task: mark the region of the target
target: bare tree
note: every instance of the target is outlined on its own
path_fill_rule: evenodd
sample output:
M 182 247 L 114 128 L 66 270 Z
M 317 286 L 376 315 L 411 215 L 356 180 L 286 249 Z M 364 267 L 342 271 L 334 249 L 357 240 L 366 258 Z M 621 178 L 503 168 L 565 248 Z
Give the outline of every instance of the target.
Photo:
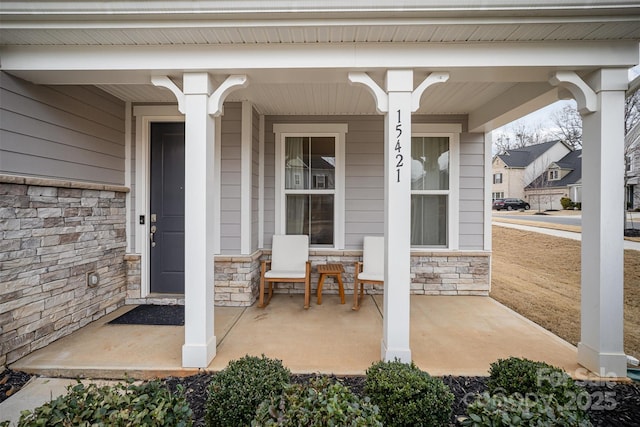
M 521 148 L 543 142 L 543 133 L 539 124 L 535 125 L 529 125 L 523 121 L 515 121 L 496 134 L 493 139 L 493 150 L 495 154 L 503 154 L 508 150 Z
M 627 96 L 625 104 L 625 136 L 629 133 L 636 123 L 640 122 L 640 91 L 636 90 L 633 94 Z
M 631 180 L 638 176 L 638 171 L 633 169 L 638 163 L 637 158 L 640 157 L 640 143 L 637 136 L 640 131 L 636 126 L 640 126 L 640 91 L 636 90 L 631 94 L 627 96 L 625 104 L 625 151 L 624 155 L 625 163 L 625 207 L 636 206 L 640 201 L 640 193 L 636 192 L 632 193 L 628 190 Z
M 573 150 L 582 148 L 582 119 L 580 114 L 574 105 L 568 105 L 552 114 L 550 118 L 554 125 L 554 128 L 551 133 L 554 138 L 566 142 Z

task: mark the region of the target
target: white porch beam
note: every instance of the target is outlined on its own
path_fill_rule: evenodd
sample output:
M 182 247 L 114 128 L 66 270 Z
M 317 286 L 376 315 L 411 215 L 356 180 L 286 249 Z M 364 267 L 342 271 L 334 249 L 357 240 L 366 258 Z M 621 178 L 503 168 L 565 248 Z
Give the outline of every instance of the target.
M 558 89 L 551 86 L 547 83 L 521 83 L 515 85 L 497 97 L 485 104 L 480 108 L 470 113 L 468 121 L 469 132 L 487 132 L 502 126 L 550 104 L 560 99 Z
M 623 239 L 624 217 L 624 111 L 625 93 L 628 83 L 626 69 L 604 69 L 597 72 L 590 81 L 590 87 L 597 98 L 597 111 L 590 113 L 582 112 L 583 126 L 583 220 L 581 283 L 581 339 L 578 345 L 578 362 L 590 370 L 603 376 L 626 377 L 626 358 L 623 345 Z
M 85 83 L 90 84 L 119 84 L 148 82 L 149 72 L 164 75 L 185 70 L 192 72 L 229 72 L 233 70 L 270 69 L 327 69 L 327 58 L 331 58 L 331 69 L 363 70 L 403 68 L 422 69 L 434 71 L 473 67 L 553 67 L 561 68 L 630 67 L 638 63 L 638 45 L 636 41 L 589 42 L 480 43 L 468 44 L 436 43 L 356 43 L 342 44 L 322 43 L 299 45 L 294 44 L 142 46 L 1 46 L 2 69 L 39 84 Z M 48 71 L 44 75 L 37 71 Z

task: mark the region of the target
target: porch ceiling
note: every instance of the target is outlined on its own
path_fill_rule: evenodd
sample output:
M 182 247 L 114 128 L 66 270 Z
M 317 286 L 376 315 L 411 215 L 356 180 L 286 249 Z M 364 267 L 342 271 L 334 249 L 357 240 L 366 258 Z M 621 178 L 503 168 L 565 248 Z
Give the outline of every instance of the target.
M 373 98 L 369 92 L 361 86 L 349 85 L 347 77 L 347 72 L 343 72 L 343 82 L 323 81 L 314 81 L 290 83 L 271 82 L 267 83 L 255 82 L 248 76 L 251 83 L 248 87 L 231 93 L 227 98 L 227 102 L 250 101 L 260 113 L 268 115 L 348 115 L 377 114 Z M 433 86 L 424 93 L 418 114 L 444 114 L 449 115 L 468 114 L 515 85 L 511 82 L 453 82 Z M 175 103 L 175 97 L 170 91 L 150 85 L 98 85 L 99 88 L 125 101 L 159 103 Z

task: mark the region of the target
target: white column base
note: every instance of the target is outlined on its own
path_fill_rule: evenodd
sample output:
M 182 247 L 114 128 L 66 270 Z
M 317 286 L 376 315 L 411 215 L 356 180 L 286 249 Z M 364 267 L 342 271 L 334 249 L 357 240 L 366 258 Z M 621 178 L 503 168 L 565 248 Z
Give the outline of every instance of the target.
M 577 345 L 578 353 L 578 363 L 601 377 L 614 378 L 622 378 L 627 376 L 627 359 L 625 353 L 601 353 L 581 342 Z
M 383 338 L 381 342 L 381 359 L 385 361 L 385 362 L 399 360 L 400 362 L 408 364 L 412 362 L 411 354 L 411 350 L 409 347 L 405 348 L 388 348 Z
M 210 363 L 216 355 L 216 342 L 217 344 L 216 336 L 212 336 L 206 345 L 190 344 L 184 344 L 182 348 L 182 367 L 187 368 L 207 368 Z

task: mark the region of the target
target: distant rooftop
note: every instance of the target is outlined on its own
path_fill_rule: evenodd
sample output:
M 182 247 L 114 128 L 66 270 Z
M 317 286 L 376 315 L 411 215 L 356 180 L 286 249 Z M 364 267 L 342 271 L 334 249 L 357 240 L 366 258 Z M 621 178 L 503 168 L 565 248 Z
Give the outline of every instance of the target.
M 558 143 L 562 142 L 557 140 L 515 149 L 508 150 L 504 153 L 497 156 L 509 167 L 514 168 L 523 168 L 529 165 L 539 157 Z
M 570 170 L 570 172 L 560 180 L 548 180 L 548 169 L 547 169 L 530 184 L 526 188 L 557 187 L 564 187 L 578 183 L 581 179 L 582 175 L 582 150 L 576 150 L 569 153 L 564 157 L 558 161 L 552 163 L 549 168 L 552 169 L 556 166 L 565 171 Z

